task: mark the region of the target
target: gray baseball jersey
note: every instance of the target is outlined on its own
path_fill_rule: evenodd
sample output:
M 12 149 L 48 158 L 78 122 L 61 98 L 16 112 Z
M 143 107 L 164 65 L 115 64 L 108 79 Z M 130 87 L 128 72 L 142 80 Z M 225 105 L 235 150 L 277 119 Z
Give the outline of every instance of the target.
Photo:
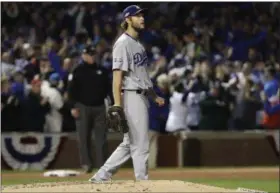
M 146 69 L 148 62 L 147 54 L 143 46 L 140 42 L 128 35 L 129 34 L 123 33 L 118 39 L 113 47 L 113 69 L 119 69 L 127 72 L 124 77 L 123 84 L 123 89 L 135 90 L 138 89 L 147 89 L 153 86 L 148 73 Z

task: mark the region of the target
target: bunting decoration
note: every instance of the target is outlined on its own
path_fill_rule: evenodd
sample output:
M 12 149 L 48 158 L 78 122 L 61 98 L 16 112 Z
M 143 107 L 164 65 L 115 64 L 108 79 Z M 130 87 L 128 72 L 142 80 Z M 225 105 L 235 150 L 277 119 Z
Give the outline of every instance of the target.
M 42 170 L 47 168 L 49 164 L 53 161 L 58 151 L 59 146 L 61 142 L 61 136 L 56 134 L 29 133 L 13 133 L 11 134 L 2 134 L 1 138 L 1 149 L 2 157 L 7 164 L 9 166 L 13 169 L 20 170 Z

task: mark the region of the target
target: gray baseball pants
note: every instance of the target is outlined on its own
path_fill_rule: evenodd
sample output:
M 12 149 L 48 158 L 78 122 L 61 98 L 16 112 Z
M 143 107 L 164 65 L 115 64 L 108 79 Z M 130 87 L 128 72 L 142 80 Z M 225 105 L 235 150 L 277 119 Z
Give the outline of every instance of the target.
M 131 157 L 133 162 L 134 172 L 136 180 L 148 180 L 148 167 L 149 147 L 148 124 L 148 111 L 149 103 L 148 99 L 144 95 L 136 93 L 136 91 L 124 91 L 123 96 L 123 106 L 126 117 L 128 122 L 129 128 L 129 132 L 124 135 L 122 143 L 115 150 L 105 163 L 94 176 L 94 178 L 106 180 L 110 178 L 121 166 L 124 163 Z

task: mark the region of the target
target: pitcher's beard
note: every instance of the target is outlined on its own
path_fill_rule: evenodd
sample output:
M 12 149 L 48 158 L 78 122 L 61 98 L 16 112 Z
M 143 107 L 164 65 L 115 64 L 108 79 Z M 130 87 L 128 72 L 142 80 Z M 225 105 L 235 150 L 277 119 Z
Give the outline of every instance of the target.
M 134 25 L 130 26 L 137 32 L 139 33 L 143 31 L 144 29 L 145 28 L 141 29 L 140 27 Z

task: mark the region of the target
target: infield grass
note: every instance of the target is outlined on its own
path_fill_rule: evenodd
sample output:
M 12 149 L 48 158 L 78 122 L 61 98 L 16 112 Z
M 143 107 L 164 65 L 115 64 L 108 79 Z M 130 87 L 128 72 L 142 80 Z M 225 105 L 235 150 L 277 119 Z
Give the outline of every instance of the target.
M 67 178 L 53 177 L 49 178 L 28 178 L 22 179 L 16 178 L 12 180 L 8 180 L 2 179 L 2 185 L 10 185 L 25 184 L 40 183 L 53 182 L 57 182 L 74 181 L 82 181 L 82 180 L 75 178 L 71 177 Z
M 233 179 L 229 180 L 225 179 L 188 179 L 188 181 L 196 183 L 200 183 L 202 184 L 214 186 L 227 188 L 230 189 L 244 188 L 257 190 L 261 191 L 272 192 L 270 193 L 278 192 L 276 193 L 280 192 L 279 185 L 279 181 L 277 180 L 258 180 L 238 179 Z

